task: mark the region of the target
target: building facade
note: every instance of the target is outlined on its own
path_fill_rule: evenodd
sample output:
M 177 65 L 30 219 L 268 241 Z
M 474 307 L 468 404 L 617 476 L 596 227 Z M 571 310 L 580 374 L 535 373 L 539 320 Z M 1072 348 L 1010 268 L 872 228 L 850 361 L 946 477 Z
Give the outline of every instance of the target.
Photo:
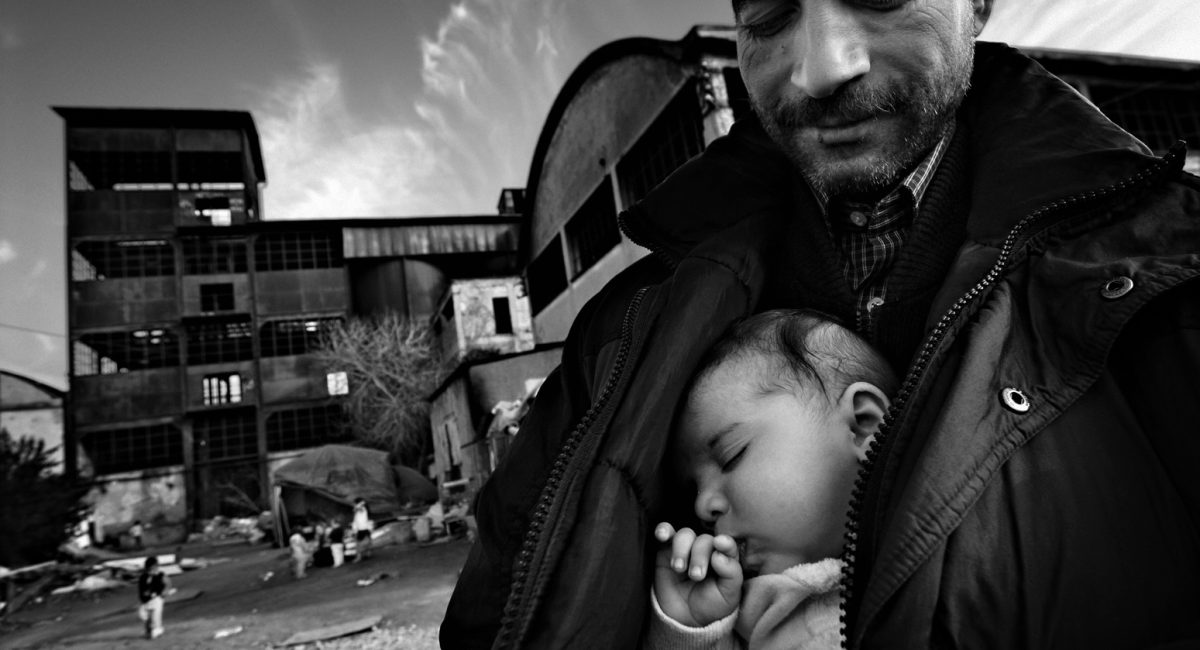
M 106 530 L 119 530 L 136 519 L 151 523 L 155 541 L 179 540 L 197 519 L 256 511 L 264 505 L 271 469 L 307 448 L 346 439 L 339 399 L 349 389 L 337 375 L 324 372 L 312 353 L 323 332 L 343 319 L 392 311 L 423 322 L 434 315 L 439 298 L 458 277 L 510 276 L 516 271 L 517 214 L 399 219 L 263 221 L 260 195 L 266 180 L 256 131 L 249 113 L 226 111 L 55 108 L 65 122 L 70 355 L 65 454 L 66 469 L 95 481 L 96 515 Z

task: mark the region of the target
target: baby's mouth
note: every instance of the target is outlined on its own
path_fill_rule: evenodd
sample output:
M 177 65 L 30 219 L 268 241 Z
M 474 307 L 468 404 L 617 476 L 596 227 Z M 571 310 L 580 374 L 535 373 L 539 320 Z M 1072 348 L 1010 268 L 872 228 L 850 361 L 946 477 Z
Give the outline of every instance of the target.
M 743 579 L 747 580 L 760 574 L 762 565 L 761 562 L 752 557 L 748 542 L 743 538 L 737 538 L 738 558 L 743 570 Z

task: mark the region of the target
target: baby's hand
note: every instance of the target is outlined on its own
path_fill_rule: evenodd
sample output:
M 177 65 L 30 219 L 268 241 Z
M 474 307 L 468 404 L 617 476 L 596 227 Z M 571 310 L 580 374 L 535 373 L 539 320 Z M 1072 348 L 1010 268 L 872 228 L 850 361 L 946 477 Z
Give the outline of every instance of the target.
M 677 623 L 692 627 L 703 627 L 723 618 L 735 611 L 739 604 L 743 577 L 735 541 L 726 535 L 697 534 L 688 527 L 677 531 L 670 523 L 662 522 L 655 528 L 654 535 L 659 542 L 672 542 L 659 550 L 656 561 L 655 592 L 662 611 Z

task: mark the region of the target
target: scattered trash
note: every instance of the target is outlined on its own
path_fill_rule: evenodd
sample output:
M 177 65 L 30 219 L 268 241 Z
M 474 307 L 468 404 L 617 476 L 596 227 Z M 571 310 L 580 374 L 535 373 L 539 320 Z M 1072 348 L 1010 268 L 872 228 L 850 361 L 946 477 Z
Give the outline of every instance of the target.
M 191 600 L 198 597 L 204 593 L 202 590 L 194 589 L 173 589 L 165 595 L 164 601 L 167 603 L 173 603 Z
M 224 638 L 238 634 L 244 630 L 243 626 L 239 625 L 233 627 L 221 629 L 215 632 L 213 636 L 214 640 Z
M 127 586 L 125 582 L 104 577 L 97 575 L 92 575 L 81 578 L 74 584 L 54 589 L 50 592 L 53 595 L 60 595 L 75 592 L 87 592 L 105 590 L 120 588 Z
M 375 628 L 381 620 L 381 616 L 370 617 L 336 625 L 295 633 L 280 645 L 285 646 L 291 646 L 328 640 L 369 631 Z
M 378 581 L 389 578 L 390 574 L 386 573 L 380 573 L 365 579 L 361 579 L 356 582 L 359 587 L 366 587 Z
M 273 577 L 274 573 L 273 571 L 268 571 L 260 576 L 260 577 L 263 582 L 269 581 Z
M 230 518 L 219 516 L 205 522 L 203 526 L 203 532 L 194 536 L 189 536 L 189 542 L 195 537 L 197 541 L 205 541 L 219 545 L 244 542 L 256 543 L 262 540 L 266 535 L 266 531 L 271 530 L 273 524 L 269 513 L 264 513 L 258 517 Z

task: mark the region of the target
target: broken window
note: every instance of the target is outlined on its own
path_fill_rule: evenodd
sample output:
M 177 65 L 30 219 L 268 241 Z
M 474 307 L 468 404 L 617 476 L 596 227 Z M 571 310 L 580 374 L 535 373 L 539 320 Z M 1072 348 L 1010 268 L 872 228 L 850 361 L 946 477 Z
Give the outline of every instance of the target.
M 232 283 L 214 283 L 210 284 L 202 284 L 199 288 L 200 292 L 201 312 L 233 311 L 235 307 L 234 287 Z
M 81 436 L 81 443 L 97 475 L 172 465 L 183 464 L 182 439 L 179 429 L 171 424 L 155 425 L 86 433 Z
M 175 366 L 179 364 L 179 347 L 177 337 L 169 329 L 156 329 L 82 334 L 73 344 L 73 376 L 101 375 L 155 368 Z
M 246 240 L 233 238 L 193 237 L 182 239 L 184 263 L 184 273 L 197 275 L 245 273 L 248 269 Z
M 99 128 L 73 128 L 68 131 L 68 149 L 69 189 L 75 191 L 108 190 L 129 191 L 172 190 L 172 159 L 170 130 L 165 129 Z
M 189 365 L 235 362 L 253 359 L 253 349 L 252 344 L 253 330 L 248 316 L 222 318 L 188 319 L 185 323 L 187 338 L 187 359 Z
M 274 321 L 263 324 L 260 330 L 262 357 L 272 357 L 304 354 L 314 350 L 319 346 L 323 333 L 341 324 L 343 318 L 301 319 Z
M 342 257 L 340 236 L 333 232 L 280 232 L 260 235 L 255 244 L 255 257 L 256 271 L 274 271 L 331 268 L 341 267 Z
M 241 408 L 222 411 L 197 414 L 193 420 L 193 434 L 197 461 L 201 462 L 254 456 L 258 454 L 256 418 L 254 409 Z
M 620 243 L 620 236 L 617 220 L 617 215 L 610 176 L 606 176 L 604 180 L 595 190 L 568 222 L 565 227 L 571 260 L 571 277 L 576 278 L 592 266 L 611 249 Z
M 76 243 L 71 252 L 71 275 L 73 281 L 95 281 L 112 279 L 172 276 L 175 272 L 174 250 L 169 242 L 161 240 L 132 240 L 128 241 L 84 241 Z
M 214 226 L 227 226 L 232 224 L 232 211 L 229 197 L 221 196 L 201 197 L 194 199 L 194 215 L 199 219 L 210 222 Z
M 203 376 L 202 382 L 202 397 L 204 405 L 214 405 L 238 403 L 242 401 L 242 380 L 239 373 L 222 373 Z
M 335 404 L 329 405 L 275 412 L 268 416 L 266 423 L 267 446 L 269 451 L 281 451 L 316 446 L 345 439 L 344 417 L 341 407 Z

